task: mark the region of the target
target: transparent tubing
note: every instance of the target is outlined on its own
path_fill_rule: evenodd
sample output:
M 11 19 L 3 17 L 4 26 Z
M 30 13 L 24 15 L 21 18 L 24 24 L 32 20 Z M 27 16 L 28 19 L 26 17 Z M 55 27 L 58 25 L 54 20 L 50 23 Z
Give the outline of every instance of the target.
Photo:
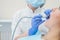
M 16 25 L 12 35 L 12 40 L 13 40 L 16 29 L 17 28 L 19 23 L 20 23 L 22 19 L 27 18 L 33 18 L 31 17 L 24 17 L 20 19 L 19 20 Z

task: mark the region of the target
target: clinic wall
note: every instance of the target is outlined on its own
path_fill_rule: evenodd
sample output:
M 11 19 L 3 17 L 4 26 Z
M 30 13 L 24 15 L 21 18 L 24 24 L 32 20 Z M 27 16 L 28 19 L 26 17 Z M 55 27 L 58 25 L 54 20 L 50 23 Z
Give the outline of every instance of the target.
M 26 3 L 25 5 L 25 0 L 0 0 L 0 19 L 11 19 L 13 14 L 18 10 L 25 7 Z M 44 8 L 49 8 L 58 7 L 59 3 L 58 5 L 58 0 L 47 0 L 46 2 L 46 6 L 45 4 Z
M 25 7 L 25 2 L 24 1 L 26 0 L 0 0 L 0 19 L 11 19 L 12 15 L 18 10 Z

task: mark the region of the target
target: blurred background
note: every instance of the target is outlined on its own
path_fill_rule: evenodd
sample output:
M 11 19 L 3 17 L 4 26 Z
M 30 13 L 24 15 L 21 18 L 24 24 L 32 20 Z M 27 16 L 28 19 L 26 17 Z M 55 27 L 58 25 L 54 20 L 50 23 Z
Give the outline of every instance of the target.
M 16 11 L 26 7 L 26 3 L 25 0 L 0 0 L 0 40 L 11 40 L 11 19 L 14 14 Z M 46 3 L 43 8 L 52 8 L 59 7 L 60 3 L 60 1 L 58 4 L 58 0 L 46 0 Z M 39 11 L 39 10 L 38 9 L 38 11 Z
M 25 0 L 0 0 L 0 19 L 11 19 L 13 14 L 18 10 L 25 7 L 26 3 Z M 54 7 L 58 7 L 59 5 L 58 0 L 46 0 L 45 8 L 46 7 L 50 8 Z

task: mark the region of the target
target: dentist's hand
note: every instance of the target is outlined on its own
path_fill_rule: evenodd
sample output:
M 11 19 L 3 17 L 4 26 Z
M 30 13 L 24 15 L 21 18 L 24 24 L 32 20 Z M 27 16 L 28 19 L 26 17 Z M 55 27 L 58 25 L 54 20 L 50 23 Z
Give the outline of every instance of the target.
M 32 24 L 31 22 L 32 28 L 30 28 L 28 33 L 30 34 L 28 35 L 35 35 L 38 30 L 39 25 L 43 23 L 45 20 L 42 20 L 42 16 L 40 15 L 35 16 L 32 20 Z
M 38 14 L 40 15 L 36 15 L 33 19 L 32 17 L 32 21 L 31 25 L 32 23 L 32 28 L 29 29 L 28 35 L 35 35 L 38 30 L 39 25 L 40 25 L 46 20 L 42 20 L 42 15 Z M 47 15 L 46 19 L 49 19 L 50 14 L 52 10 L 48 9 L 47 10 L 46 9 L 44 13 L 46 14 L 46 17 Z
M 52 9 L 46 9 L 44 12 L 47 17 L 45 18 L 48 19 L 50 18 L 50 15 L 52 11 Z

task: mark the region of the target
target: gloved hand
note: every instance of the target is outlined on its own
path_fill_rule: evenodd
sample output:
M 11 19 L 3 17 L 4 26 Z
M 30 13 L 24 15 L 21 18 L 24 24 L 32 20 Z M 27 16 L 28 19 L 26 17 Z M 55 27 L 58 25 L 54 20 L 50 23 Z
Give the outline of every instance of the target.
M 29 32 L 30 37 L 31 35 L 35 35 L 38 30 L 39 25 L 43 23 L 45 20 L 42 20 L 42 16 L 40 15 L 38 15 L 33 18 L 32 19 L 32 24 L 31 22 L 32 28 L 30 28 L 28 34 Z
M 50 13 L 53 11 L 50 9 L 45 10 L 44 12 L 46 15 L 47 16 L 46 19 L 49 19 L 50 17 Z
M 41 16 L 40 14 L 32 18 L 32 23 L 31 21 L 32 27 L 33 28 L 30 28 L 28 33 L 31 37 L 31 35 L 35 35 L 38 30 L 39 25 L 43 23 L 45 20 L 42 20 L 42 14 Z M 49 19 L 50 15 L 50 14 L 52 10 L 48 9 L 47 10 L 46 9 L 44 13 L 46 14 L 46 17 L 47 15 L 46 19 Z

